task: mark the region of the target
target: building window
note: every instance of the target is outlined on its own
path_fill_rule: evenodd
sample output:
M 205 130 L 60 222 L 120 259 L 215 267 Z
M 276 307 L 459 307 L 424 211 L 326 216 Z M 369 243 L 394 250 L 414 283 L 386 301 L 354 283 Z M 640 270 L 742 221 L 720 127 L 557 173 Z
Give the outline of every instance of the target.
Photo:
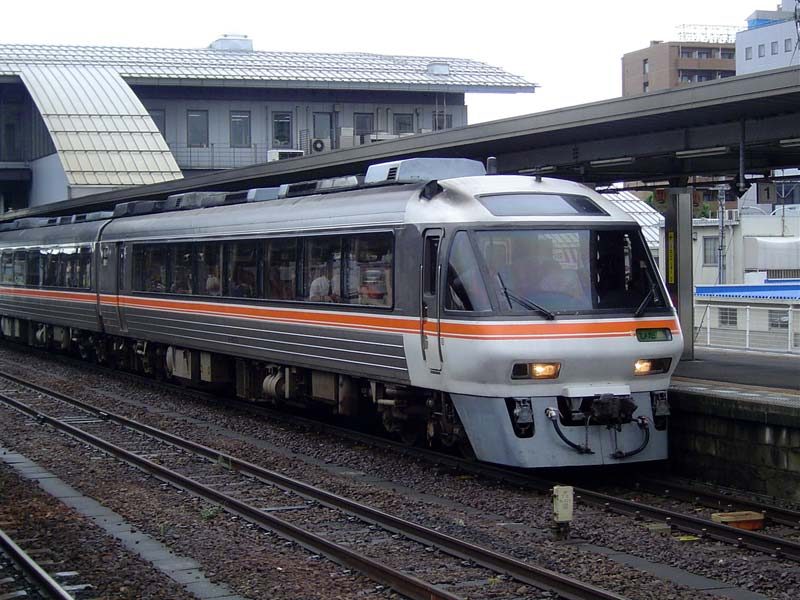
M 162 137 L 166 138 L 165 117 L 165 109 L 147 109 L 159 132 L 161 133 Z
M 697 53 L 697 58 L 700 59 L 710 59 L 711 57 L 711 51 L 709 50 L 698 50 Z
M 765 57 L 765 44 L 759 44 L 758 47 L 758 57 L 761 58 Z
M 787 37 L 784 41 L 784 51 L 787 52 L 792 52 L 793 50 L 793 46 L 792 39 Z
M 737 316 L 738 310 L 735 308 L 718 308 L 719 324 L 720 327 L 737 327 Z
M 272 143 L 272 148 L 288 148 L 292 146 L 292 112 L 273 112 L 272 119 L 273 124 Z
M 681 58 L 693 58 L 695 52 L 691 49 L 682 49 L 681 52 Z
M 443 111 L 434 111 L 433 116 L 433 127 L 434 131 L 445 129 L 453 128 L 452 119 L 452 114 L 447 114 Z
M 745 50 L 745 60 L 752 60 L 753 56 L 753 51 L 752 47 L 746 47 Z
M 187 143 L 189 147 L 208 147 L 209 141 L 208 114 L 208 110 L 189 110 L 187 113 Z
M 771 41 L 771 55 L 778 55 L 779 51 L 778 43 L 777 41 L 773 41 L 772 43 Z
M 326 112 L 315 112 L 313 115 L 313 137 L 319 139 L 333 139 L 332 130 L 332 113 Z
M 788 310 L 768 310 L 769 331 L 773 330 L 784 331 L 788 330 L 789 318 Z
M 354 134 L 358 136 L 368 134 L 374 132 L 374 114 L 370 113 L 354 113 Z
M 727 49 L 722 49 L 720 53 L 720 58 L 723 59 L 735 59 L 735 50 Z
M 250 111 L 230 111 L 230 143 L 231 147 L 251 147 L 251 138 Z
M 649 91 L 649 84 L 648 82 L 644 82 L 643 85 L 643 92 L 646 93 Z
M 394 116 L 394 134 L 403 134 L 414 133 L 413 114 L 397 113 Z
M 645 75 L 649 73 L 649 63 L 648 59 L 644 59 L 643 62 L 643 74 L 645 74 Z
M 718 252 L 719 240 L 719 236 L 707 236 L 703 238 L 703 266 L 717 266 L 719 263 L 719 256 Z

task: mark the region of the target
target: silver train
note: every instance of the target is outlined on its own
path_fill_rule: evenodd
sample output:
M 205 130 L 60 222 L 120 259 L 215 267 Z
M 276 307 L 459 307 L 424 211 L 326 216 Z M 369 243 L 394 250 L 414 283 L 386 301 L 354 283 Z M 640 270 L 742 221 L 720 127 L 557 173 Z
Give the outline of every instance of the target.
M 522 467 L 585 466 L 667 458 L 668 384 L 683 345 L 678 320 L 636 222 L 600 195 L 573 182 L 520 176 L 486 175 L 482 163 L 467 160 L 418 158 L 370 166 L 365 177 L 307 182 L 235 193 L 198 192 L 123 204 L 113 211 L 66 217 L 22 219 L 0 226 L 0 308 L 2 336 L 36 346 L 74 351 L 99 362 L 204 386 L 226 386 L 240 397 L 284 405 L 323 408 L 331 413 L 376 422 L 402 439 L 461 449 L 484 461 Z

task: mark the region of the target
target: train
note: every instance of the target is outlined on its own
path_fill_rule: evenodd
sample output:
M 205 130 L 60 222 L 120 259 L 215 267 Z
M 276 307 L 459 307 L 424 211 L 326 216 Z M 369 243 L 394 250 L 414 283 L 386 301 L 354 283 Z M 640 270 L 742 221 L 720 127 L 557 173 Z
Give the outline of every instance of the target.
M 614 465 L 666 459 L 669 415 L 667 388 L 683 347 L 679 320 L 637 223 L 606 198 L 580 183 L 537 176 L 488 174 L 482 161 L 453 158 L 411 158 L 370 165 L 364 175 L 299 182 L 235 192 L 192 192 L 119 204 L 113 210 L 59 217 L 28 217 L 0 225 L 0 331 L 4 338 L 47 349 L 72 352 L 100 363 L 212 389 L 224 389 L 240 398 L 371 423 L 404 441 L 460 451 L 482 461 L 523 468 Z

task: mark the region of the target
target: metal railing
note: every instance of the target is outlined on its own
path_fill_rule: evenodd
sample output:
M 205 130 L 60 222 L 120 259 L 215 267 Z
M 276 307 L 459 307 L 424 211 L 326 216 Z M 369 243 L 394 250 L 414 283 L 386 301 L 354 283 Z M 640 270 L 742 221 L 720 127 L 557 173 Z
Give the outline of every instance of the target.
M 696 302 L 694 306 L 694 340 L 696 345 L 703 346 L 800 354 L 800 307 L 787 305 L 763 306 L 755 306 L 733 303 L 727 304 Z
M 267 154 L 270 147 L 266 144 L 253 144 L 248 147 L 233 147 L 227 144 L 212 143 L 204 147 L 196 147 L 183 144 L 170 143 L 168 145 L 179 167 L 183 169 L 222 169 L 243 167 L 267 162 L 268 158 Z

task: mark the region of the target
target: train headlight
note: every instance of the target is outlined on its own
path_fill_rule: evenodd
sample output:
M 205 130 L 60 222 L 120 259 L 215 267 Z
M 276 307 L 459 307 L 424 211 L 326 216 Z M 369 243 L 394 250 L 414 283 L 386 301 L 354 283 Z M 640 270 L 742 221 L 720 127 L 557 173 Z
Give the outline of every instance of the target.
M 639 376 L 659 374 L 667 372 L 671 364 L 671 358 L 648 358 L 646 359 L 639 359 L 634 364 L 634 375 Z
M 548 379 L 555 379 L 559 377 L 561 364 L 557 362 L 538 362 L 534 363 L 515 363 L 512 370 L 512 379 L 535 379 L 539 380 Z

